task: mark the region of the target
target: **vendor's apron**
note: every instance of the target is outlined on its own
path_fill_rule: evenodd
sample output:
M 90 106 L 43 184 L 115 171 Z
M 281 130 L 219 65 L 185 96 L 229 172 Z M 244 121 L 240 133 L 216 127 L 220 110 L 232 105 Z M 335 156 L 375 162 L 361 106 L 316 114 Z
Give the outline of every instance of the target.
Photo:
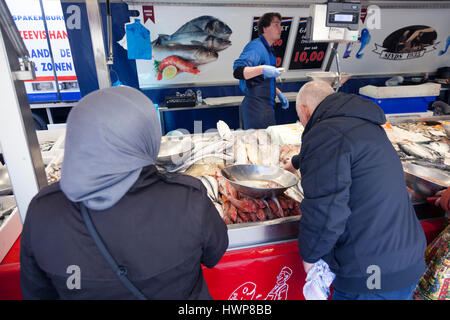
M 276 124 L 273 106 L 274 102 L 275 96 L 275 79 L 273 78 L 264 79 L 263 75 L 259 76 L 246 81 L 247 92 L 242 104 L 242 108 L 241 108 L 243 124 L 244 129 L 263 129 Z M 271 65 L 275 66 L 276 62 L 276 57 L 271 52 L 271 50 L 266 47 L 269 52 Z

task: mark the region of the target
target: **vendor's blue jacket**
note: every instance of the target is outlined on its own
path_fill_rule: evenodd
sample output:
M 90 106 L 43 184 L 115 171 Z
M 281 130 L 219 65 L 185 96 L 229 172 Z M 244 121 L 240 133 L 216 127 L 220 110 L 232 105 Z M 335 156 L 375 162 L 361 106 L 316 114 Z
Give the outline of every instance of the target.
M 312 264 L 322 258 L 329 264 L 336 277 L 333 286 L 343 292 L 364 293 L 388 292 L 405 288 L 417 282 L 425 270 L 424 253 L 426 246 L 425 236 L 408 196 L 402 166 L 398 156 L 381 125 L 385 123 L 385 116 L 381 108 L 371 101 L 355 95 L 340 93 L 334 93 L 323 100 L 313 113 L 304 130 L 300 154 L 292 158 L 293 167 L 300 169 L 305 197 L 301 204 L 302 216 L 299 233 L 299 249 L 303 260 Z
M 236 78 L 240 79 L 239 84 L 240 89 L 245 93 L 245 97 L 242 103 L 242 117 L 244 129 L 263 129 L 276 124 L 274 112 L 276 87 L 275 84 L 275 78 L 265 78 L 262 74 L 253 78 L 245 80 L 243 74 L 244 67 L 253 67 L 261 65 L 276 65 L 276 59 L 273 47 L 270 46 L 262 35 L 247 44 L 238 59 L 235 60 L 233 66 L 233 73 Z

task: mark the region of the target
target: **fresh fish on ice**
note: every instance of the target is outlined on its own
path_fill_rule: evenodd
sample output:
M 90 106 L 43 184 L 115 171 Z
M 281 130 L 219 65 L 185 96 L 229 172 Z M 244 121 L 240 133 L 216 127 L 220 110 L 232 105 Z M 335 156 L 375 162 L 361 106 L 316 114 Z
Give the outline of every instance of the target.
M 222 205 L 219 203 L 214 201 L 213 203 L 222 219 L 226 218 L 225 217 L 224 211 Z
M 220 137 L 225 140 L 231 141 L 233 137 L 233 135 L 229 127 L 224 121 L 221 120 L 217 122 L 216 126 Z
M 439 142 L 435 141 L 428 144 L 429 148 L 437 152 L 443 156 L 447 153 L 449 153 L 450 151 L 450 145 L 447 143 L 443 142 Z
M 259 159 L 258 150 L 258 146 L 254 144 L 245 144 L 245 146 L 247 153 L 248 158 L 250 163 L 254 165 L 259 165 L 261 164 Z
M 300 202 L 304 199 L 304 195 L 302 191 L 301 192 L 297 185 L 287 189 L 284 193 L 291 198 L 298 202 Z
M 235 138 L 234 152 L 235 150 L 235 159 L 234 164 L 247 164 L 249 163 L 247 155 L 247 153 L 244 142 L 243 142 L 241 137 L 237 136 Z
M 423 146 L 413 142 L 400 142 L 402 143 L 398 143 L 399 148 L 407 154 L 411 156 L 417 157 L 430 160 L 433 161 L 437 160 L 438 157 L 429 149 Z
M 212 188 L 214 196 L 216 200 L 217 201 L 218 201 L 219 193 L 219 187 L 218 182 L 213 176 L 207 175 L 202 176 L 207 180 Z
M 205 187 L 207 191 L 208 196 L 214 203 L 214 201 L 218 201 L 217 197 L 216 197 L 214 192 L 213 187 L 210 183 L 210 181 L 204 176 L 200 176 L 199 178 L 201 182 L 202 182 Z
M 245 145 L 246 150 L 248 159 L 250 163 L 250 164 L 259 165 L 261 164 L 259 159 L 258 142 L 256 131 L 254 131 L 250 134 L 242 136 L 242 139 Z

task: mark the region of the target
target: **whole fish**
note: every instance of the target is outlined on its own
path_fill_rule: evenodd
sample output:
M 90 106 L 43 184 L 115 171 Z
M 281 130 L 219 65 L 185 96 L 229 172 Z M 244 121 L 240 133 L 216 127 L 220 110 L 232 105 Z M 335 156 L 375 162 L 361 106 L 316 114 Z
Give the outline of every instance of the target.
M 224 212 L 223 208 L 221 204 L 216 202 L 212 202 L 214 203 L 214 205 L 219 213 L 219 214 L 223 220 L 224 219 L 226 218 Z
M 356 55 L 356 58 L 361 59 L 363 56 L 362 50 L 366 47 L 369 42 L 370 42 L 371 38 L 369 31 L 367 28 L 364 28 L 361 33 L 360 42 L 361 42 L 361 46 Z
M 235 151 L 234 163 L 237 164 L 247 164 L 249 163 L 246 149 L 245 144 L 241 139 L 241 137 L 237 136 L 235 138 L 234 152 Z
M 225 49 L 231 45 L 231 41 L 226 39 L 221 38 L 201 31 L 195 32 L 175 33 L 171 35 L 166 35 L 162 34 L 155 40 L 154 44 L 165 45 L 175 44 L 182 45 L 197 45 L 206 47 L 215 51 L 221 51 Z
M 207 180 L 212 188 L 214 196 L 214 197 L 218 202 L 219 191 L 219 187 L 218 183 L 216 179 L 210 175 L 204 175 L 203 178 Z
M 418 144 L 412 142 L 408 143 L 404 142 L 406 143 L 398 143 L 399 148 L 407 154 L 411 156 L 413 156 L 417 157 L 434 161 L 438 159 L 437 158 L 430 149 L 427 148 Z
M 428 146 L 434 151 L 440 154 L 442 155 L 440 156 L 445 156 L 445 154 L 450 152 L 450 146 L 449 144 L 444 142 L 439 142 L 435 141 L 428 144 Z
M 202 32 L 210 34 L 222 38 L 227 39 L 231 36 L 232 31 L 229 26 L 220 20 L 212 16 L 201 16 L 189 21 L 179 28 L 175 33 L 176 34 L 196 32 Z
M 155 44 L 157 45 L 152 46 L 153 57 L 157 60 L 162 60 L 169 56 L 177 56 L 183 59 L 190 61 L 196 65 L 206 64 L 211 62 L 217 60 L 218 56 L 216 52 L 206 48 L 202 46 L 190 45 L 159 45 Z
M 200 176 L 199 178 L 202 183 L 205 187 L 206 188 L 208 197 L 214 202 L 219 200 L 215 197 L 215 196 L 213 188 L 210 183 L 206 176 Z
M 177 56 L 183 59 L 190 61 L 196 65 L 205 64 L 217 60 L 218 56 L 216 52 L 206 48 L 202 46 L 186 45 L 154 45 L 152 47 L 153 57 L 157 60 L 162 60 L 169 56 Z

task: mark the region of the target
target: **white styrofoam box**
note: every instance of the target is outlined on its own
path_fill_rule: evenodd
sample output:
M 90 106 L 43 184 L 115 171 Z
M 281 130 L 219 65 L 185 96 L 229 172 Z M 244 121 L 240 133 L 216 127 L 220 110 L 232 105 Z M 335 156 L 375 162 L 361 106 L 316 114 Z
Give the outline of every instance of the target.
M 65 135 L 66 129 L 60 129 L 58 130 L 42 130 L 36 131 L 39 144 L 42 144 L 46 142 L 52 142 L 53 144 L 50 150 L 46 151 L 41 151 L 42 156 L 44 164 L 47 165 L 53 158 L 59 154 L 61 149 L 64 149 Z
M 60 124 L 48 124 L 47 126 L 48 130 L 65 130 L 66 128 L 66 124 L 64 123 Z
M 5 219 L 0 227 L 0 262 L 2 261 L 18 238 L 22 231 L 22 223 L 18 209 L 17 210 L 17 206 L 10 215 Z
M 378 99 L 389 98 L 420 97 L 439 96 L 440 94 L 441 84 L 435 83 L 425 83 L 418 85 L 394 86 L 385 86 L 379 87 L 371 85 L 366 86 L 359 88 L 359 94 Z
M 405 113 L 387 114 L 385 115 L 388 122 L 392 119 L 412 119 L 423 118 L 432 117 L 433 115 L 433 111 L 426 111 L 428 112 L 410 113 Z
M 289 144 L 293 145 L 297 145 L 301 144 L 301 137 L 303 133 L 304 129 L 302 125 L 298 122 L 294 123 L 274 126 L 270 126 L 265 130 L 270 137 L 272 143 L 282 145 Z

